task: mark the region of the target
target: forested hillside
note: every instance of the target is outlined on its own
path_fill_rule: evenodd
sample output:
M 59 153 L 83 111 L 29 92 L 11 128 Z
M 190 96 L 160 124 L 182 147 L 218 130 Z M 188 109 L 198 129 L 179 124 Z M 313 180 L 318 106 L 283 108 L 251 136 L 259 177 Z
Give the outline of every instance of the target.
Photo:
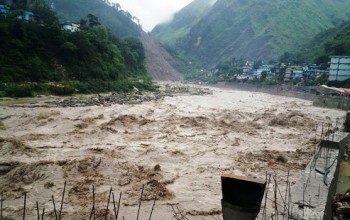
M 141 30 L 140 26 L 136 24 L 133 20 L 137 21 L 137 18 L 133 17 L 130 13 L 121 9 L 119 3 L 110 3 L 109 1 L 103 0 L 47 0 L 48 4 L 53 7 L 54 10 L 57 11 L 59 16 L 61 20 L 73 22 L 78 22 L 80 18 L 85 16 L 90 13 L 96 15 L 103 24 L 111 28 L 114 33 L 121 37 L 126 36 L 139 37 Z
M 339 26 L 325 31 L 317 35 L 311 42 L 307 44 L 302 51 L 298 53 L 295 57 L 298 60 L 303 60 L 310 63 L 327 63 L 329 60 L 329 56 L 336 55 L 350 55 L 350 20 L 345 22 Z
M 154 30 L 154 36 L 161 36 L 157 39 L 162 42 L 177 54 L 193 62 L 197 62 L 208 67 L 213 67 L 220 63 L 233 58 L 241 58 L 249 60 L 263 60 L 268 61 L 279 57 L 286 52 L 296 52 L 302 49 L 304 45 L 319 33 L 340 24 L 350 18 L 350 14 L 348 10 L 350 7 L 350 1 L 338 0 L 331 1 L 327 0 L 281 0 L 277 1 L 267 0 L 218 0 L 195 24 L 191 24 L 190 30 L 185 35 L 181 35 L 177 38 L 167 42 L 163 39 L 169 39 L 176 30 L 168 28 L 176 26 L 179 32 L 183 27 L 188 28 L 188 24 L 175 16 L 175 19 L 170 23 Z M 179 21 L 183 25 L 178 25 Z
M 54 90 L 58 93 L 70 93 L 74 91 L 85 92 L 108 91 L 126 91 L 133 88 L 133 82 L 138 82 L 138 79 L 148 79 L 145 67 L 145 53 L 141 42 L 135 38 L 120 38 L 111 33 L 108 27 L 101 25 L 97 17 L 91 14 L 80 20 L 80 30 L 75 32 L 62 31 L 56 14 L 45 3 L 36 1 L 37 4 L 28 4 L 25 8 L 38 16 L 29 21 L 17 18 L 24 13 L 23 9 L 15 8 L 16 4 L 12 5 L 9 13 L 5 16 L 1 16 L 0 23 L 0 71 L 0 82 L 2 82 L 0 89 L 0 95 L 12 95 L 16 96 L 27 95 L 32 95 L 32 92 L 49 92 Z M 16 81 L 15 89 L 10 86 Z M 19 82 L 26 86 L 20 87 Z M 38 86 L 34 83 L 42 83 Z M 56 82 L 48 84 L 46 82 Z
M 164 45 L 170 46 L 174 46 L 177 40 L 182 38 L 186 36 L 194 25 L 208 12 L 211 7 L 217 0 L 194 0 L 194 1 L 181 10 L 175 14 L 173 19 L 170 23 L 160 24 L 155 27 L 152 31 L 152 36 Z

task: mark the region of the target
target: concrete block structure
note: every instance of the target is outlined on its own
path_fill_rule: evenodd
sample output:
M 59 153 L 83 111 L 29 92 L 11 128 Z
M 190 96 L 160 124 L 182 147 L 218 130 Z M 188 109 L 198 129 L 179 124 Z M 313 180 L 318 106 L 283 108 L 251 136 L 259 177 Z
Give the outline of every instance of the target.
M 337 132 L 325 137 L 321 142 L 313 158 L 304 171 L 304 173 L 300 180 L 292 187 L 288 204 L 289 219 L 302 220 L 328 220 L 332 219 L 332 198 L 335 193 L 339 172 L 339 166 L 345 147 L 348 142 L 349 134 L 344 132 Z

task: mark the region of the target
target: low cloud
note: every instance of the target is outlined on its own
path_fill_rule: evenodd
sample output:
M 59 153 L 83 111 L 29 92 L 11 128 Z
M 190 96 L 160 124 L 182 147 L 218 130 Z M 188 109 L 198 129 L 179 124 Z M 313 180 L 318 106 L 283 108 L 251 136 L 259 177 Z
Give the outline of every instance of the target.
M 145 1 L 135 0 L 114 0 L 113 2 L 119 3 L 122 9 L 130 12 L 134 16 L 135 16 L 139 19 L 143 29 L 146 31 L 151 31 L 155 25 L 171 20 L 173 14 L 194 0 L 166 0 L 168 1 L 160 0 L 149 0 Z

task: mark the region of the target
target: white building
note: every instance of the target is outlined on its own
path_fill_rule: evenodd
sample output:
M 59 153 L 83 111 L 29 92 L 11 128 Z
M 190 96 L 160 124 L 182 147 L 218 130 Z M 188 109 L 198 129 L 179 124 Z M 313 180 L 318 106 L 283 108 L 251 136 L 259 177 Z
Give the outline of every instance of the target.
M 328 81 L 343 81 L 350 78 L 350 56 L 331 56 L 330 70 L 329 74 Z
M 61 27 L 62 25 L 62 30 L 67 31 L 74 32 L 79 30 L 80 25 L 79 24 L 75 24 L 73 23 L 71 24 L 62 24 Z

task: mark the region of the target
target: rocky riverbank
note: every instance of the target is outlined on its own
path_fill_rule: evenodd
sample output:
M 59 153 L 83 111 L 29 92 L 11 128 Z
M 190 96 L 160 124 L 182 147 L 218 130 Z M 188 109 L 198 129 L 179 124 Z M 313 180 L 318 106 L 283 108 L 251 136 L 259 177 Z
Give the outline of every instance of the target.
M 209 88 L 206 88 L 178 83 L 172 84 L 161 84 L 159 89 L 151 93 L 150 92 L 143 94 L 135 87 L 133 93 L 127 93 L 119 94 L 115 93 L 107 94 L 85 95 L 78 95 L 67 98 L 56 98 L 43 101 L 34 102 L 28 103 L 19 103 L 11 105 L 11 107 L 27 107 L 31 108 L 40 107 L 76 107 L 99 106 L 109 106 L 115 104 L 141 104 L 139 103 L 154 101 L 162 99 L 165 97 L 169 97 L 183 95 L 208 95 L 213 93 Z M 6 99 L 8 101 L 12 99 Z

